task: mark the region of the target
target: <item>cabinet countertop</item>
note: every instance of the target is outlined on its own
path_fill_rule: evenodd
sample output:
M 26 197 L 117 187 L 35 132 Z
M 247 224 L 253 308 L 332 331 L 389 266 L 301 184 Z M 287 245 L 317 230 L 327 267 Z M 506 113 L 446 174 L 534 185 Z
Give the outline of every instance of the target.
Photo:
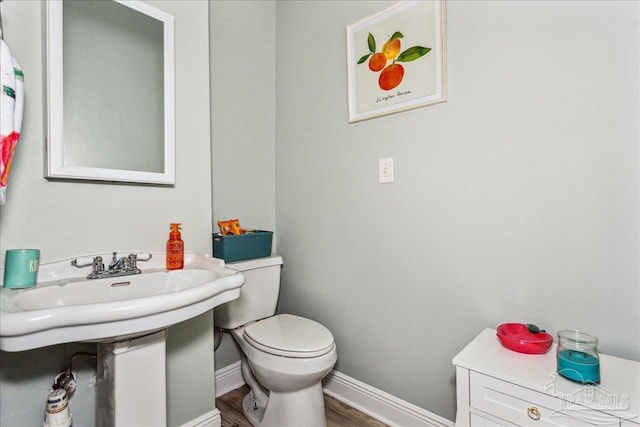
M 640 424 L 640 363 L 600 353 L 601 384 L 595 386 L 579 384 L 568 380 L 557 374 L 556 359 L 556 346 L 555 342 L 547 353 L 539 355 L 522 354 L 503 347 L 497 338 L 495 329 L 486 328 L 459 353 L 453 359 L 453 365 L 487 375 L 565 400 L 569 403 L 579 405 Z

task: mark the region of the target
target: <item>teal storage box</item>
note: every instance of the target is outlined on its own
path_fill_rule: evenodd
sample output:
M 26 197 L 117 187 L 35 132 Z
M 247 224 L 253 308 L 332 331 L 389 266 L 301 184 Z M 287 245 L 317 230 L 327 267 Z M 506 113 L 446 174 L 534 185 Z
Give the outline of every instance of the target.
M 272 241 L 273 232 L 260 230 L 254 231 L 239 235 L 223 235 L 216 233 L 213 234 L 213 257 L 222 259 L 226 262 L 231 262 L 263 257 L 267 257 L 271 255 Z

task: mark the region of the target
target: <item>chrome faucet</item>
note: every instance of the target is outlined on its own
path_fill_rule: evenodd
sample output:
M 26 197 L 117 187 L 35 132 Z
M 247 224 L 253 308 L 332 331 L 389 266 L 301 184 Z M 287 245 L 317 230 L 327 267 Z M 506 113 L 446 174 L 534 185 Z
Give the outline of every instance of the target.
M 78 258 L 71 261 L 71 265 L 78 267 L 82 267 L 92 265 L 92 271 L 87 277 L 87 279 L 96 279 L 108 277 L 113 277 L 140 274 L 141 270 L 137 266 L 137 261 L 146 261 L 151 259 L 152 255 L 148 253 L 138 255 L 134 253 L 118 258 L 115 250 L 112 254 L 112 259 L 106 270 L 101 256 L 97 256 L 93 258 L 88 257 Z
M 113 251 L 112 254 L 112 260 L 108 267 L 108 271 L 114 272 L 128 269 L 131 263 L 128 257 L 123 256 L 118 259 L 117 256 L 117 252 Z M 131 255 L 135 256 L 135 254 L 130 254 Z

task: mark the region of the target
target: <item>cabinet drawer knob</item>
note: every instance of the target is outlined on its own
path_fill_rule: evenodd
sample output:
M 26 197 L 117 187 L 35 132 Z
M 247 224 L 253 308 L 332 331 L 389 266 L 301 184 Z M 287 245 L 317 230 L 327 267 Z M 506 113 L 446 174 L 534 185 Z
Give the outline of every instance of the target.
M 540 411 L 535 407 L 530 407 L 527 409 L 527 413 L 530 419 L 538 421 L 541 417 Z

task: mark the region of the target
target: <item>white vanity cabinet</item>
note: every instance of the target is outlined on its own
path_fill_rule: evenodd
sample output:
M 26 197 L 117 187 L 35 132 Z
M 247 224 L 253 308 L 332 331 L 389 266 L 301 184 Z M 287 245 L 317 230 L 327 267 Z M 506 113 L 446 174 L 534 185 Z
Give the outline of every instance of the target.
M 572 382 L 558 375 L 556 371 L 556 345 L 543 355 L 531 355 L 514 352 L 502 346 L 493 329 L 485 329 L 452 360 L 456 367 L 457 401 L 456 426 L 483 426 L 487 427 L 502 426 L 605 426 L 640 427 L 640 363 L 615 357 L 600 354 L 601 385 L 584 385 Z

